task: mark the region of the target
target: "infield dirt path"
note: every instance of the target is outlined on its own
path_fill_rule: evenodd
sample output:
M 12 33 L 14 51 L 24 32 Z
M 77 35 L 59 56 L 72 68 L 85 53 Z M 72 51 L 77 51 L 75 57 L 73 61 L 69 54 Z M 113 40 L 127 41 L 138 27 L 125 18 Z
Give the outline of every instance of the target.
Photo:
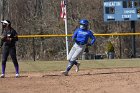
M 56 71 L 52 72 L 42 73 L 22 73 L 20 78 L 14 78 L 12 72 L 11 74 L 7 74 L 6 78 L 0 78 L 0 93 L 139 93 L 140 91 L 140 68 L 121 68 L 117 69 L 98 69 L 84 70 L 80 71 L 77 73 L 73 71 L 71 71 L 69 76 L 65 76 L 61 75 L 61 73 Z

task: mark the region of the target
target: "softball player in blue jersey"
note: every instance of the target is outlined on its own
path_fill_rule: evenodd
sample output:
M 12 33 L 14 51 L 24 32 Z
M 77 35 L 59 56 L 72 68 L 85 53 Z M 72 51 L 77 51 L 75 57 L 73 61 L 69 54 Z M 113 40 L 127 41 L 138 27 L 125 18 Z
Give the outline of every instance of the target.
M 80 27 L 76 29 L 72 37 L 73 41 L 75 42 L 72 48 L 69 53 L 68 58 L 67 60 L 69 61 L 68 65 L 65 71 L 62 72 L 63 75 L 67 76 L 68 74 L 68 73 L 73 66 L 74 65 L 76 65 L 76 72 L 80 71 L 79 70 L 80 62 L 79 64 L 76 60 L 81 53 L 83 53 L 83 50 L 84 52 L 86 46 L 90 46 L 94 44 L 95 40 L 95 36 L 93 34 L 89 29 L 88 31 L 88 27 L 89 23 L 88 20 L 84 19 L 83 19 L 79 21 Z M 91 41 L 89 43 L 88 41 L 90 37 Z

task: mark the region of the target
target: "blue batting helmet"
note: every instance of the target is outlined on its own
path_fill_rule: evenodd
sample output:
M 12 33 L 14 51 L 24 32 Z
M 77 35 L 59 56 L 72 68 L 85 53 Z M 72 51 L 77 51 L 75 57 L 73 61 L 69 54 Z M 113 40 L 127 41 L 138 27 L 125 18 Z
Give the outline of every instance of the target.
M 89 20 L 83 19 L 81 20 L 80 20 L 79 24 L 86 25 L 88 25 L 89 22 L 87 21 Z

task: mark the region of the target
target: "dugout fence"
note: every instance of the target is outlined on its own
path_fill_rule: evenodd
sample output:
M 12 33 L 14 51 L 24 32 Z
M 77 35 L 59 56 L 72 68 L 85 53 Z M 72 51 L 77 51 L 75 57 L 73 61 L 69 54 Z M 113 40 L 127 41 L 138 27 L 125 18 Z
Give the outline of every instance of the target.
M 71 40 L 71 38 L 72 34 L 66 35 L 64 35 L 62 34 L 58 35 L 20 35 L 18 36 L 20 40 L 19 41 L 20 44 L 18 46 L 18 58 L 21 59 L 31 59 L 35 61 L 36 60 L 66 60 L 66 54 L 65 41 L 65 37 L 67 36 L 68 38 L 69 45 L 69 49 L 71 48 L 73 43 Z M 95 33 L 94 35 L 95 35 L 97 39 L 95 45 L 92 46 L 94 47 L 90 47 L 89 52 L 90 55 L 89 55 L 88 59 L 102 59 L 107 58 L 105 47 L 106 46 L 106 42 L 109 41 L 113 42 L 113 44 L 115 48 L 115 58 L 133 58 L 133 53 L 136 53 L 136 57 L 139 57 L 140 53 L 140 46 L 138 42 L 139 42 L 139 37 L 140 33 L 117 33 L 103 34 L 99 34 Z M 132 37 L 135 36 L 136 45 L 132 45 Z M 80 60 L 83 59 L 81 54 L 81 56 L 79 58 Z M 136 48 L 135 51 L 133 51 L 134 49 L 131 48 Z M 52 47 L 47 47 L 47 46 L 51 46 Z M 60 40 L 59 41 L 59 42 L 56 41 Z M 31 41 L 30 42 L 30 43 L 27 42 Z M 127 44 L 124 44 L 125 43 Z

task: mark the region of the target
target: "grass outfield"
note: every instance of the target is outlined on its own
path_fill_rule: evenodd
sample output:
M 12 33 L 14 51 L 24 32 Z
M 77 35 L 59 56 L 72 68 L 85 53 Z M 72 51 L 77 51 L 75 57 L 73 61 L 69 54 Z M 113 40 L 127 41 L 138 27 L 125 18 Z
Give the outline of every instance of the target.
M 86 60 L 82 61 L 84 60 L 79 60 L 79 61 L 81 64 L 80 68 L 81 70 L 88 69 L 103 68 L 117 68 L 122 67 L 120 68 L 125 67 L 140 67 L 140 59 L 113 59 L 111 60 Z M 54 71 L 60 71 L 65 70 L 65 69 L 67 65 L 67 61 L 34 61 L 36 62 L 32 61 L 21 61 L 23 62 L 19 62 L 20 68 L 20 72 L 39 72 Z M 12 62 L 7 62 L 6 72 L 15 72 L 14 67 Z M 0 68 L 1 70 L 1 65 Z

